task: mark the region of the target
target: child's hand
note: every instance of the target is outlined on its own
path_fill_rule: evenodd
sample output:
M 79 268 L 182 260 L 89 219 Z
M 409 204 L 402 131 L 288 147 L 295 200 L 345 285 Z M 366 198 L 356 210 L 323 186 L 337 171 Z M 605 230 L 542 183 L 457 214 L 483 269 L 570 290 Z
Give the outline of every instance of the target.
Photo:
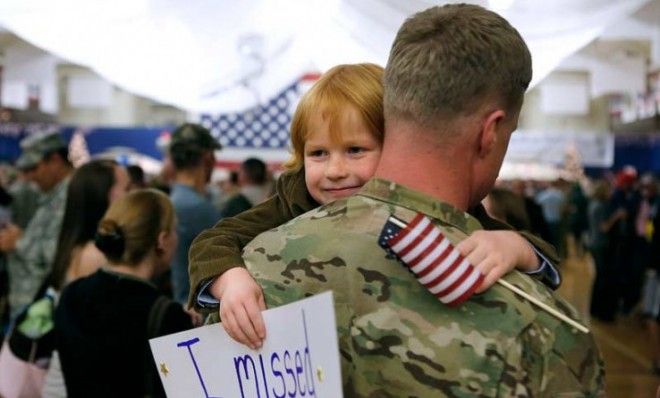
M 459 243 L 456 247 L 466 258 L 473 265 L 485 275 L 485 279 L 476 292 L 482 292 L 491 286 L 501 277 L 515 268 L 528 272 L 536 270 L 539 266 L 537 257 L 531 245 L 517 233 L 512 231 L 486 231 L 480 230 L 473 233 L 467 238 Z
M 235 267 L 223 273 L 211 286 L 211 292 L 220 302 L 219 313 L 224 330 L 235 340 L 253 349 L 260 348 L 266 335 L 265 327 L 261 313 L 266 307 L 262 290 L 245 268 Z

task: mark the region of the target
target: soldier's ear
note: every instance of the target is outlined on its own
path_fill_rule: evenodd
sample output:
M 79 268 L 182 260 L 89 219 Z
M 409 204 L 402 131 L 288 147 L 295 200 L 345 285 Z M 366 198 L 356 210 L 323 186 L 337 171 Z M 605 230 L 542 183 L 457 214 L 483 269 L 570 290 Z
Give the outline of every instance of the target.
M 498 134 L 501 130 L 500 125 L 504 120 L 506 115 L 504 111 L 500 109 L 497 109 L 486 114 L 482 119 L 480 129 L 481 127 L 479 143 L 479 156 L 483 158 L 487 157 L 495 147 L 498 139 L 502 139 Z

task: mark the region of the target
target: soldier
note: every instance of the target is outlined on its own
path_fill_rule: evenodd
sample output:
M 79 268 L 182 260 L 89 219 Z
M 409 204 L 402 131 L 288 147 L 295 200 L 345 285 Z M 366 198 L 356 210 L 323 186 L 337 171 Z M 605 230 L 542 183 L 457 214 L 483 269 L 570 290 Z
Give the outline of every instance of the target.
M 211 227 L 220 217 L 220 212 L 216 210 L 211 201 L 207 188 L 215 163 L 215 151 L 222 147 L 211 134 L 209 130 L 198 124 L 186 123 L 176 128 L 172 135 L 168 150 L 169 156 L 174 167 L 175 176 L 170 195 L 177 217 L 177 231 L 179 242 L 171 267 L 171 280 L 174 300 L 184 305 L 189 293 L 188 253 L 191 243 L 196 236 L 205 229 Z
M 18 226 L 10 224 L 0 232 L 0 250 L 8 254 L 8 274 L 10 283 L 9 298 L 11 318 L 15 318 L 26 305 L 30 303 L 51 270 L 57 246 L 58 238 L 64 213 L 69 177 L 73 169 L 68 159 L 68 146 L 59 133 L 50 133 L 46 134 L 38 134 L 28 137 L 21 142 L 22 153 L 15 165 L 24 172 L 27 179 L 35 183 L 43 193 L 37 210 L 23 232 Z
M 397 34 L 385 72 L 385 133 L 381 161 L 374 176 L 356 195 L 327 204 L 255 239 L 244 251 L 245 265 L 262 287 L 269 308 L 333 289 L 345 396 L 557 396 L 564 393 L 579 396 L 603 395 L 603 363 L 591 334 L 583 334 L 497 285 L 454 309 L 443 305 L 403 266 L 385 253 L 378 241 L 390 213 L 409 222 L 418 211 L 432 219 L 455 244 L 482 227 L 477 220 L 464 211 L 478 204 L 492 187 L 501 166 L 511 133 L 515 130 L 523 96 L 531 78 L 531 56 L 519 33 L 498 15 L 474 5 L 453 5 L 431 8 L 408 19 Z M 514 270 L 503 278 L 574 319 L 576 311 L 540 283 Z

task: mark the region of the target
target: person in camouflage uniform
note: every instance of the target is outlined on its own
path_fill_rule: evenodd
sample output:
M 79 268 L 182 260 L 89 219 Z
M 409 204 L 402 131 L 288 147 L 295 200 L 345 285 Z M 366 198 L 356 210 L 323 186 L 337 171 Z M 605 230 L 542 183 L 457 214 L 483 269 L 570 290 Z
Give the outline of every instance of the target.
M 447 396 L 458 397 L 487 396 L 599 396 L 604 394 L 603 362 L 591 333 L 583 334 L 497 284 L 455 308 L 445 306 L 421 285 L 410 271 L 379 247 L 379 238 L 390 214 L 409 222 L 418 211 L 430 218 L 455 244 L 482 227 L 466 210 L 479 202 L 494 185 L 512 132 L 516 127 L 523 96 L 531 78 L 531 56 L 519 33 L 499 16 L 478 6 L 457 4 L 430 8 L 409 18 L 398 31 L 386 68 L 384 105 L 386 126 L 382 158 L 374 177 L 356 195 L 330 203 L 257 237 L 244 251 L 245 265 L 263 289 L 267 306 L 271 308 L 333 289 L 345 396 L 356 397 Z M 502 278 L 575 320 L 578 313 L 545 286 L 515 270 Z
M 59 133 L 47 133 L 28 137 L 21 142 L 22 153 L 16 163 L 17 167 L 24 171 L 27 179 L 35 183 L 43 193 L 36 211 L 23 232 L 17 225 L 10 224 L 0 232 L 0 250 L 8 254 L 9 295 L 10 317 L 15 318 L 25 306 L 31 302 L 51 270 L 56 250 L 63 217 L 69 178 L 73 169 L 68 159 L 68 146 Z

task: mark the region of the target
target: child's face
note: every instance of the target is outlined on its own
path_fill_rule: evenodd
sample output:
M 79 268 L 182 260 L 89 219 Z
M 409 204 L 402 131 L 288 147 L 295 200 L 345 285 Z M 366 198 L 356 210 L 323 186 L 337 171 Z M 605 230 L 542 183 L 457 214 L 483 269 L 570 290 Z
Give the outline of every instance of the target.
M 311 132 L 304 145 L 304 163 L 307 188 L 313 198 L 322 205 L 350 195 L 358 191 L 373 175 L 381 155 L 381 144 L 368 129 L 358 112 L 353 107 L 348 107 L 341 115 L 337 126 L 341 133 L 335 143 L 329 129 L 329 122 L 323 120 L 320 114 L 310 120 L 309 127 Z

